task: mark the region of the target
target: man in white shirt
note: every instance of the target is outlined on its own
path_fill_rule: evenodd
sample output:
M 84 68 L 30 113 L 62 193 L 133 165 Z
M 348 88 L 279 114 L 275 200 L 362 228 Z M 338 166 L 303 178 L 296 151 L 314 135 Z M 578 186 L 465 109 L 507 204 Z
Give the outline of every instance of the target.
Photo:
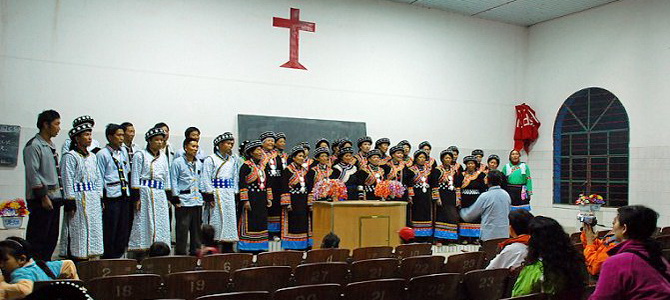
M 130 200 L 130 182 L 129 178 L 130 166 L 129 154 L 123 146 L 125 139 L 125 134 L 122 127 L 116 124 L 108 124 L 105 131 L 108 142 L 109 143 L 96 154 L 98 167 L 100 171 L 103 181 L 103 193 L 102 197 L 103 205 L 102 215 L 103 223 L 103 234 L 104 254 L 102 258 L 107 259 L 116 259 L 122 257 L 128 244 L 132 222 L 131 217 L 133 213 L 132 204 Z
M 490 262 L 486 269 L 509 268 L 519 268 L 527 256 L 528 250 L 528 242 L 530 238 L 528 234 L 528 225 L 534 216 L 528 210 L 514 210 L 509 213 L 509 220 L 510 226 L 509 231 L 511 237 L 500 244 L 501 252 L 493 259 Z
M 141 148 L 133 142 L 135 135 L 135 129 L 133 124 L 129 122 L 125 122 L 120 125 L 124 132 L 124 139 L 123 148 L 125 148 L 129 156 L 129 160 L 132 164 L 132 158 L 135 153 L 141 150 Z

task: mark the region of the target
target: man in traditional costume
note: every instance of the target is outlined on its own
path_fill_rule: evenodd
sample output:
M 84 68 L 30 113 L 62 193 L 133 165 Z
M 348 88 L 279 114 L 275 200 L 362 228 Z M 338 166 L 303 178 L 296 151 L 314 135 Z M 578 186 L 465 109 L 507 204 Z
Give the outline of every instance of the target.
M 164 140 L 166 133 L 161 127 L 151 129 L 144 135 L 147 142 L 147 148 L 136 153 L 133 158 L 131 184 L 131 199 L 135 206 L 135 213 L 128 247 L 128 251 L 133 253 L 140 257 L 145 254 L 153 243 L 160 242 L 170 245 L 171 237 L 169 214 L 169 202 L 166 194 L 171 191 L 170 170 L 166 154 L 161 153 L 161 149 L 164 149 Z
M 236 195 L 239 191 L 239 170 L 242 164 L 237 155 L 233 155 L 232 151 L 234 143 L 234 135 L 228 131 L 214 138 L 214 153 L 206 158 L 204 162 L 202 180 L 203 186 L 204 198 L 209 208 L 205 220 L 205 222 L 213 226 L 215 231 L 215 240 L 222 244 L 224 252 L 232 252 L 232 247 L 233 243 L 239 240 L 237 228 L 236 209 Z
M 74 128 L 83 124 L 87 123 L 94 127 L 95 122 L 93 118 L 87 115 L 83 115 L 74 119 L 72 123 L 72 127 Z M 96 139 L 92 139 L 91 145 L 86 149 L 94 154 L 101 149 L 101 145 Z M 69 136 L 64 142 L 61 148 L 61 154 L 65 154 L 71 150 L 70 143 L 71 145 L 71 139 Z
M 98 165 L 96 155 L 87 150 L 92 141 L 92 124 L 84 123 L 71 129 L 69 133 L 70 139 L 70 150 L 63 155 L 61 174 L 65 198 L 65 212 L 61 238 L 61 256 L 79 260 L 85 260 L 100 257 L 104 253 L 101 197 L 103 188 L 103 181 Z

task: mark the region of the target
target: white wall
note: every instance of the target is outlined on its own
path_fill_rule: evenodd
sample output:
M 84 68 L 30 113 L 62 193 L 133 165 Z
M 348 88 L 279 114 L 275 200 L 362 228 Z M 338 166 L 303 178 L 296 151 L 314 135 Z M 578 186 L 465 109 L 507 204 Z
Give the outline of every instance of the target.
M 174 144 L 180 145 L 183 129 L 194 124 L 201 129 L 206 143 L 223 131 L 236 130 L 236 115 L 240 113 L 357 121 L 366 121 L 369 134 L 375 138 L 386 136 L 394 142 L 407 138 L 415 145 L 426 138 L 432 142 L 437 152 L 455 143 L 463 148 L 506 149 L 511 148 L 514 119 L 513 105 L 522 101 L 528 29 L 524 28 L 380 0 L 304 1 L 273 0 L 105 1 L 87 1 L 1 0 L 0 5 L 0 97 L 1 123 L 23 125 L 22 144 L 35 133 L 35 116 L 44 109 L 54 108 L 61 113 L 65 125 L 57 141 L 60 146 L 73 117 L 88 113 L 96 119 L 95 137 L 103 142 L 103 125 L 110 122 L 132 121 L 138 130 L 137 142 L 141 143 L 143 134 L 154 123 L 164 121 L 171 125 Z M 289 18 L 290 7 L 301 8 L 301 19 L 316 22 L 316 33 L 301 33 L 301 61 L 310 71 L 279 68 L 288 58 L 288 29 L 271 27 L 273 17 Z M 23 195 L 23 166 L 0 169 L 0 199 Z
M 667 121 L 670 110 L 670 38 L 667 31 L 670 26 L 670 0 L 648 0 L 642 1 L 626 0 L 530 27 L 525 85 L 525 97 L 543 122 L 539 138 L 529 160 L 534 172 L 535 194 L 534 207 L 538 212 L 559 218 L 563 224 L 575 226 L 576 210 L 552 204 L 552 173 L 553 125 L 560 106 L 573 93 L 586 87 L 601 87 L 614 93 L 626 108 L 630 122 L 630 204 L 648 205 L 661 213 L 660 225 L 670 226 L 670 177 L 664 174 L 670 167 L 670 133 Z M 602 214 L 601 224 L 610 224 L 615 212 L 611 208 Z

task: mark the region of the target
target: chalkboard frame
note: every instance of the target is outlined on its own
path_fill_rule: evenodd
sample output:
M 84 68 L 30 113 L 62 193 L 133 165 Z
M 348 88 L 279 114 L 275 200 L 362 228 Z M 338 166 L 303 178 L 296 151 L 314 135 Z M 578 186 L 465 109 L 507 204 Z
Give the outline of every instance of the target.
M 16 167 L 18 162 L 18 155 L 20 139 L 21 126 L 16 125 L 12 125 L 0 124 L 0 167 Z
M 240 141 L 257 139 L 261 133 L 266 131 L 283 132 L 287 135 L 287 151 L 299 143 L 305 141 L 309 143 L 313 151 L 315 147 L 314 143 L 320 138 L 324 138 L 331 142 L 337 139 L 346 137 L 354 141 L 360 137 L 367 135 L 366 122 L 345 121 L 303 118 L 257 115 L 238 114 L 238 134 Z

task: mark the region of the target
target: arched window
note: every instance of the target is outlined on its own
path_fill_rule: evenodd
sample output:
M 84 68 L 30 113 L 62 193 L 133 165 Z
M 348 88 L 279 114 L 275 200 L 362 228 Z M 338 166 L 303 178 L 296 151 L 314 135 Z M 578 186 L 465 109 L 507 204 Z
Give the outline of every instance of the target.
M 623 206 L 628 204 L 629 156 L 629 120 L 625 109 L 617 97 L 607 90 L 600 88 L 586 88 L 571 95 L 562 105 L 557 116 L 554 129 L 554 203 L 573 204 L 580 194 L 599 194 L 605 198 L 607 206 Z

